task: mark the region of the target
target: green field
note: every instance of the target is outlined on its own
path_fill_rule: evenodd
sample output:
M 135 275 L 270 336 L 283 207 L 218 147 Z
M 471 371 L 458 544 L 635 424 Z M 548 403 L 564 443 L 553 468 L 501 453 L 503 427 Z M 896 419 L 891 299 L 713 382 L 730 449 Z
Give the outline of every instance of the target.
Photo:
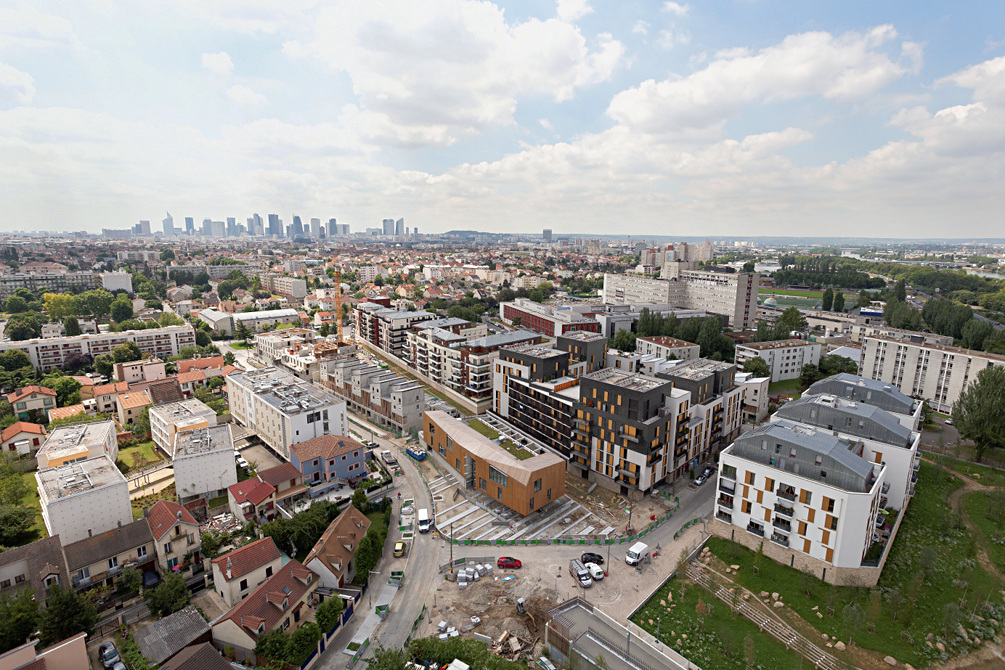
M 802 386 L 799 378 L 769 383 L 769 393 L 774 393 L 778 392 L 785 393 L 797 393 L 801 390 Z
M 229 348 L 240 350 L 248 350 L 253 348 L 253 345 L 251 345 L 242 341 L 237 341 L 227 345 L 231 347 Z
M 963 498 L 964 509 L 976 527 L 979 534 L 979 543 L 986 547 L 988 555 L 991 560 L 1000 571 L 1005 571 L 1005 490 L 992 492 L 974 492 L 967 495 Z
M 136 462 L 136 458 L 139 457 L 140 463 L 148 465 L 154 463 L 164 460 L 164 456 L 157 450 L 153 441 L 148 441 L 126 448 L 120 450 L 117 460 L 130 469 L 137 467 Z M 143 467 L 143 465 L 139 465 L 138 467 Z
M 493 440 L 499 437 L 500 433 L 478 419 L 473 419 L 467 422 L 469 426 L 481 434 Z

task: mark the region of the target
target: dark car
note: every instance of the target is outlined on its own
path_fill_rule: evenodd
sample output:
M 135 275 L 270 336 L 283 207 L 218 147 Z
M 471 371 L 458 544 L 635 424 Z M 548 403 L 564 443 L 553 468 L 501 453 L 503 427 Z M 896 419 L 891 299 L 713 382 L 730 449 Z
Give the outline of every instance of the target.
M 522 567 L 521 561 L 515 558 L 511 557 L 500 557 L 497 562 L 497 567 L 501 569 L 518 569 Z
M 603 557 L 599 554 L 587 552 L 587 553 L 582 554 L 581 559 L 582 563 L 594 563 L 598 565 L 603 565 L 604 561 Z
M 706 465 L 703 471 L 703 474 L 706 478 L 710 476 L 715 472 L 715 468 L 711 465 Z
M 104 669 L 112 668 L 117 663 L 121 663 L 121 658 L 114 644 L 110 642 L 105 642 L 99 648 L 99 658 Z

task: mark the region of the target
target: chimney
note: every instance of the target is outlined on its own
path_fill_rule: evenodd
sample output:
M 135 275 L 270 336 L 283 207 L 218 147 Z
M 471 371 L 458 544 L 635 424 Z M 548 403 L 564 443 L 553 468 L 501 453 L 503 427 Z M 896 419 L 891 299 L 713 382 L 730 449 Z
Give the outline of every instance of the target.
M 228 557 L 226 568 L 226 577 L 228 581 L 232 578 L 232 560 Z
M 180 509 L 178 512 L 177 510 L 176 516 L 178 520 L 181 520 L 182 516 L 182 512 Z
M 148 512 L 149 508 L 148 506 L 143 506 L 142 511 L 142 517 L 145 518 L 148 516 Z

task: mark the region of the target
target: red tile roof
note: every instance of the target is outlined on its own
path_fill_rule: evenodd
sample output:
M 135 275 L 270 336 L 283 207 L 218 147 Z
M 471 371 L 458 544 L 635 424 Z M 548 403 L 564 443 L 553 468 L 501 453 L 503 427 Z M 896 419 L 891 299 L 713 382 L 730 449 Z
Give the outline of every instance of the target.
M 45 428 L 41 425 L 23 421 L 19 421 L 6 428 L 0 435 L 0 442 L 5 442 L 22 433 L 30 433 L 40 435 L 46 435 Z
M 127 393 L 120 395 L 118 400 L 120 407 L 128 409 L 142 407 L 151 404 L 151 399 L 148 393 L 145 389 L 144 391 Z
M 115 383 L 94 386 L 93 393 L 95 397 L 102 395 L 115 394 L 128 391 L 129 387 L 128 382 L 119 382 Z
M 196 369 L 188 372 L 180 373 L 177 376 L 177 380 L 179 384 L 203 381 L 206 377 L 206 373 L 201 369 Z
M 234 498 L 237 503 L 249 502 L 255 505 L 259 504 L 275 492 L 275 488 L 269 484 L 263 482 L 257 478 L 253 478 L 245 481 L 237 483 L 228 487 L 229 494 Z
M 81 402 L 80 404 L 72 405 L 48 410 L 48 416 L 50 421 L 63 418 L 79 415 L 85 412 L 84 406 Z
M 198 526 L 197 522 L 188 510 L 177 503 L 165 500 L 160 500 L 149 509 L 146 517 L 151 533 L 156 540 L 160 540 L 179 522 Z
M 291 445 L 290 449 L 301 463 L 317 458 L 331 458 L 357 450 L 366 450 L 365 446 L 351 437 L 335 435 L 324 435 L 297 444 Z
M 240 369 L 235 366 L 231 365 L 227 365 L 222 369 L 223 371 L 223 376 L 229 375 L 231 373 Z
M 49 388 L 35 385 L 28 385 L 12 393 L 7 396 L 8 401 L 12 404 L 23 399 L 28 396 L 34 393 L 39 393 L 45 395 L 56 396 L 56 392 Z
M 278 487 L 279 484 L 287 482 L 291 479 L 296 479 L 302 476 L 300 471 L 290 463 L 283 463 L 283 464 L 258 472 L 258 478 L 262 481 L 274 487 Z
M 224 356 L 213 356 L 201 358 L 177 361 L 176 368 L 179 373 L 189 372 L 195 369 L 216 368 L 221 368 L 224 364 Z
M 236 579 L 280 558 L 280 553 L 272 537 L 266 537 L 229 552 L 211 561 L 219 567 L 225 581 Z M 231 575 L 228 580 L 227 573 L 228 562 L 230 567 Z
M 259 638 L 258 627 L 260 623 L 264 623 L 266 632 L 270 631 L 288 616 L 298 601 L 317 586 L 317 575 L 295 560 L 291 560 L 258 587 L 254 591 L 215 622 L 217 625 L 228 620 L 232 621 L 254 640 Z M 284 599 L 287 603 L 286 609 L 282 607 Z
M 310 564 L 315 560 L 319 561 L 336 577 L 340 576 L 346 569 L 371 524 L 371 520 L 351 504 L 330 524 L 305 558 L 305 563 Z

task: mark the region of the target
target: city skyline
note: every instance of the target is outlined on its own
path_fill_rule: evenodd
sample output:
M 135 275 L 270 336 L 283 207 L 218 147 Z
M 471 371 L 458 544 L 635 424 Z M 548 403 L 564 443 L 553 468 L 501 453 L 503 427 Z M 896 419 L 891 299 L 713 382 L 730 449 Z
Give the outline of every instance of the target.
M 394 212 L 427 234 L 455 229 L 565 235 L 662 235 L 672 231 L 710 237 L 828 235 L 918 238 L 994 237 L 1002 199 L 997 184 L 1005 143 L 1005 63 L 1002 6 L 926 7 L 914 3 L 730 4 L 542 2 L 486 3 L 436 0 L 416 15 L 405 2 L 258 2 L 37 4 L 0 7 L 0 150 L 4 164 L 0 231 L 128 229 L 149 220 L 155 232 L 168 210 L 178 231 L 189 225 L 280 212 L 285 225 L 300 211 L 305 229 L 317 215 L 363 232 Z

